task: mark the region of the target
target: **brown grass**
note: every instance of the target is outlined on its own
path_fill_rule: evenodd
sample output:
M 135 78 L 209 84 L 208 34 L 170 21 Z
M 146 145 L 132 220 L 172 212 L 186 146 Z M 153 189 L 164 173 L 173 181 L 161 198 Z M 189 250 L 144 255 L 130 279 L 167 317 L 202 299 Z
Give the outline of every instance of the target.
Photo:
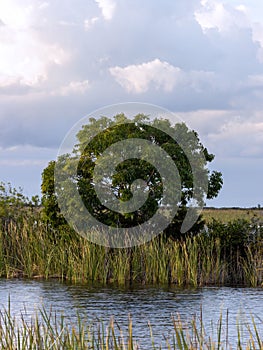
M 213 219 L 218 220 L 225 223 L 239 219 L 244 219 L 250 221 L 263 221 L 263 209 L 251 208 L 204 208 L 203 212 L 202 213 L 206 222 L 211 222 Z

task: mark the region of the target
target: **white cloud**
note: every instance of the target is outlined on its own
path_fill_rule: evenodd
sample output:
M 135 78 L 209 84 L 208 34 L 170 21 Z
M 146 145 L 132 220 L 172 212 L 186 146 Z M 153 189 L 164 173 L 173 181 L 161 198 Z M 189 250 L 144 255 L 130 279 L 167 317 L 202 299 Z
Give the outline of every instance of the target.
M 263 157 L 263 130 L 262 111 L 250 111 L 250 115 L 248 116 L 247 112 L 242 110 L 198 110 L 196 111 L 179 113 L 180 118 L 188 125 L 188 127 L 197 131 L 203 144 L 207 147 L 209 151 L 216 155 L 216 158 L 228 159 L 233 158 L 241 158 L 245 157 L 258 158 Z
M 43 41 L 33 26 L 34 18 L 34 10 L 33 6 L 24 7 L 18 1 L 12 0 L 12 1 L 0 4 L 0 15 L 5 25 L 0 27 L 0 86 L 6 86 L 9 81 L 12 85 L 16 80 L 19 84 L 32 86 L 47 79 L 48 69 L 51 65 L 61 65 L 68 60 L 69 55 L 59 44 Z
M 11 28 L 18 28 L 21 30 L 27 28 L 31 24 L 31 20 L 33 11 L 33 6 L 24 4 L 19 4 L 19 2 L 15 0 L 11 0 L 7 1 L 1 1 L 0 4 L 0 17 L 4 24 L 10 27 Z
M 47 9 L 49 7 L 49 3 L 45 1 L 41 3 L 40 2 L 39 9 L 42 10 Z
M 55 155 L 58 150 L 50 150 L 49 148 L 41 147 L 37 147 L 29 145 L 21 145 L 17 146 L 8 147 L 4 148 L 0 147 L 0 166 L 7 165 L 15 166 L 24 165 L 42 165 L 47 163 L 48 157 L 52 151 Z
M 0 70 L 1 80 L 12 80 L 16 79 L 20 80 L 22 84 L 29 85 L 33 85 L 47 79 L 47 70 L 50 65 L 60 65 L 67 61 L 68 55 L 62 48 L 55 45 L 42 43 L 38 41 L 37 37 L 35 37 L 33 33 L 30 34 L 21 32 L 23 33 L 16 33 L 12 42 L 9 43 L 1 41 L 0 46 L 1 55 L 0 58 Z
M 20 82 L 16 77 L 15 77 L 3 75 L 0 75 L 0 88 L 4 88 L 9 87 L 13 85 L 18 84 L 19 86 Z
M 90 85 L 88 80 L 83 80 L 85 81 L 73 81 L 71 82 L 67 85 L 61 87 L 53 92 L 52 95 L 56 95 L 67 96 L 71 94 L 83 94 L 89 89 Z
M 116 5 L 116 3 L 112 0 L 95 0 L 101 10 L 103 16 L 105 20 L 111 20 L 113 17 L 115 11 Z
M 254 87 L 252 88 L 257 87 L 262 88 L 263 86 L 263 74 L 257 74 L 255 75 L 249 75 L 247 81 L 246 86 L 249 87 Z
M 44 167 L 46 165 L 46 161 L 36 160 L 38 159 L 32 160 L 27 159 L 19 160 L 15 160 L 1 159 L 0 162 L 0 166 L 12 166 L 16 167 L 21 166 L 40 166 Z
M 257 22 L 252 24 L 252 35 L 254 42 L 258 43 L 260 46 L 259 50 L 258 51 L 258 55 L 257 57 L 260 62 L 263 63 L 263 23 L 262 23 Z
M 226 123 L 235 116 L 232 111 L 224 110 L 215 110 L 204 109 L 200 110 L 196 110 L 187 112 L 183 112 L 179 113 L 180 118 L 188 125 L 191 129 L 198 130 L 203 137 L 207 137 L 211 133 L 215 133 L 220 128 L 222 124 Z
M 201 0 L 201 8 L 194 12 L 196 21 L 198 22 L 202 29 L 206 35 L 210 29 L 216 29 L 222 34 L 227 34 L 231 36 L 233 28 L 246 28 L 251 30 L 253 42 L 260 45 L 257 57 L 259 62 L 263 63 L 263 21 L 256 19 L 257 17 L 248 5 L 240 4 L 236 6 L 231 6 L 231 4 L 227 4 L 217 0 Z
M 236 157 L 263 157 L 263 122 L 258 120 L 258 121 L 252 119 L 250 120 L 244 120 L 239 117 L 236 117 L 222 124 L 218 130 L 210 133 L 207 138 L 208 142 L 213 145 L 217 149 L 217 153 L 222 156 L 227 157 L 235 156 Z
M 263 48 L 263 23 L 258 23 L 258 22 L 253 24 L 253 40 L 259 43 Z
M 195 18 L 202 28 L 202 29 L 205 33 L 208 29 L 216 28 L 220 31 L 228 30 L 229 28 L 232 24 L 232 19 L 228 12 L 225 9 L 224 5 L 215 1 L 211 1 L 207 0 L 209 1 L 202 1 L 203 8 L 200 10 L 195 12 Z
M 244 5 L 240 5 L 232 7 L 220 1 L 214 0 L 201 0 L 202 7 L 198 10 L 194 14 L 197 21 L 205 33 L 210 29 L 216 28 L 221 33 L 227 32 L 235 27 L 248 27 L 248 22 L 246 8 Z
M 203 144 L 218 158 L 225 159 L 247 157 L 243 164 L 251 158 L 261 156 L 263 148 L 262 134 L 263 86 L 262 66 L 263 60 L 263 2 L 256 0 L 195 0 L 188 2 L 184 0 L 157 2 L 159 1 L 77 0 L 54 1 L 44 0 L 0 0 L 0 135 L 1 146 L 8 146 L 26 144 L 51 147 L 57 147 L 66 133 L 79 117 L 102 106 L 129 100 L 132 92 L 134 101 L 145 101 L 163 106 L 181 115 L 201 135 Z M 28 168 L 22 181 L 20 171 L 10 170 L 7 165 L 1 167 L 1 173 L 8 181 L 17 178 L 22 185 L 30 177 L 29 185 L 35 181 Z M 30 159 L 27 148 L 17 157 L 10 151 L 3 151 L 0 158 L 8 160 Z M 39 150 L 34 149 L 32 160 L 41 160 Z M 46 161 L 56 157 L 55 151 L 45 157 Z M 41 176 L 41 166 L 35 176 Z M 255 188 L 261 185 L 260 179 Z
M 139 93 L 143 93 L 147 91 L 152 83 L 156 89 L 163 89 L 166 91 L 171 91 L 174 87 L 177 82 L 180 78 L 181 68 L 175 67 L 164 61 L 164 63 L 158 59 L 155 60 L 137 65 L 130 65 L 123 68 L 117 66 L 110 68 L 110 72 L 119 84 L 129 92 Z
M 89 30 L 99 19 L 99 17 L 93 17 L 90 19 L 86 19 L 84 22 L 84 26 L 85 30 Z
M 198 71 L 193 71 L 185 72 L 180 68 L 172 65 L 165 61 L 161 61 L 158 59 L 137 65 L 130 65 L 123 68 L 118 66 L 110 68 L 110 72 L 115 79 L 127 92 L 134 93 L 145 93 L 152 87 L 156 90 L 162 90 L 165 92 L 171 92 L 176 86 L 187 87 L 188 89 L 192 89 L 199 93 L 201 92 L 214 83 L 214 72 Z

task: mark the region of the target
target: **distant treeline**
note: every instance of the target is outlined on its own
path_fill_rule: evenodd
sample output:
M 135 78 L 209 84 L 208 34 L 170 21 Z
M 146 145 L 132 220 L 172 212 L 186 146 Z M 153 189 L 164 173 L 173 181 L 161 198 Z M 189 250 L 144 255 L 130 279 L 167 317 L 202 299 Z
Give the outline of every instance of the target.
M 241 210 L 245 211 L 250 210 L 259 210 L 259 211 L 263 210 L 263 208 L 261 206 L 253 207 L 234 207 L 236 206 L 232 207 L 210 207 L 206 206 L 202 209 L 205 211 L 206 210 Z

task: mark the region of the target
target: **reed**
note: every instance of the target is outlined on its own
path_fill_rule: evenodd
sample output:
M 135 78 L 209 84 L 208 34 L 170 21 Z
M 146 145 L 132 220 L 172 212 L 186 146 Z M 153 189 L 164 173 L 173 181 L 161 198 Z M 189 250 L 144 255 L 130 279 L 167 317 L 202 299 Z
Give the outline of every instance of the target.
M 261 325 L 257 325 L 252 315 L 250 321 L 243 323 L 237 322 L 236 335 L 236 344 L 230 344 L 228 337 L 228 324 L 223 324 L 223 316 L 221 313 L 215 329 L 206 329 L 202 320 L 202 316 L 198 317 L 194 316 L 192 320 L 186 321 L 182 320 L 180 316 L 172 317 L 170 322 L 171 330 L 168 337 L 163 336 L 163 339 L 155 339 L 150 323 L 149 327 L 148 340 L 146 335 L 143 339 L 137 339 L 133 332 L 133 328 L 132 317 L 128 317 L 128 326 L 124 332 L 117 322 L 112 318 L 107 322 L 98 321 L 92 322 L 82 319 L 77 314 L 77 320 L 74 325 L 62 315 L 58 315 L 52 309 L 48 311 L 43 308 L 39 310 L 29 319 L 25 312 L 21 312 L 20 317 L 15 317 L 10 313 L 10 303 L 8 307 L 0 312 L 0 345 L 1 349 L 16 350 L 39 349 L 68 350 L 115 350 L 162 349 L 165 342 L 165 349 L 176 350 L 193 350 L 197 349 L 208 350 L 224 350 L 237 348 L 238 350 L 263 349 L 263 340 L 260 334 L 259 329 Z M 246 331 L 246 336 L 242 335 L 244 327 Z
M 243 284 L 251 286 L 259 286 L 263 281 L 263 250 L 262 231 L 256 240 L 255 237 L 242 246 L 242 252 L 230 245 L 226 249 L 225 244 L 228 227 L 222 227 L 217 224 L 213 226 L 209 235 L 205 232 L 194 237 L 190 237 L 180 241 L 164 240 L 160 236 L 147 243 L 128 249 L 114 249 L 101 246 L 92 243 L 75 233 L 67 226 L 54 230 L 42 221 L 40 215 L 27 213 L 16 221 L 3 222 L 0 226 L 0 277 L 51 278 L 87 283 L 99 282 L 104 284 L 114 282 L 121 284 L 132 283 L 155 284 L 171 283 L 181 286 L 223 285 L 233 283 Z M 236 226 L 232 224 L 231 229 L 235 233 Z M 216 231 L 225 230 L 222 235 Z

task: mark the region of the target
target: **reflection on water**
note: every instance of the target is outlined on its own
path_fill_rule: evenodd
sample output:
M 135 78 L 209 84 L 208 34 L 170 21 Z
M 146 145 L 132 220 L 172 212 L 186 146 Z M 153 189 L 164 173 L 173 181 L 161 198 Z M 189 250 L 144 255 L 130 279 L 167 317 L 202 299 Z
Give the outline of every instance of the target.
M 256 317 L 256 321 L 263 335 L 263 289 L 239 288 L 216 288 L 180 289 L 173 287 L 153 287 L 139 286 L 127 289 L 118 287 L 108 287 L 73 285 L 65 284 L 55 281 L 0 280 L 0 307 L 7 307 L 9 295 L 11 300 L 11 312 L 18 316 L 25 307 L 28 315 L 34 314 L 37 310 L 43 306 L 48 309 L 51 307 L 59 313 L 63 313 L 72 324 L 76 323 L 77 312 L 84 319 L 90 321 L 98 320 L 108 322 L 112 316 L 125 331 L 127 327 L 129 313 L 132 317 L 135 336 L 139 341 L 143 349 L 147 349 L 146 336 L 149 340 L 148 320 L 150 321 L 157 344 L 165 344 L 164 338 L 168 336 L 172 329 L 171 315 L 181 314 L 182 320 L 188 321 L 195 315 L 199 318 L 201 308 L 203 321 L 207 329 L 211 329 L 211 321 L 216 326 L 221 310 L 223 314 L 223 325 L 226 321 L 226 310 L 228 310 L 229 338 L 230 343 L 236 343 L 237 336 L 236 323 L 238 314 L 241 323 L 245 321 L 245 313 L 249 320 L 250 312 Z

